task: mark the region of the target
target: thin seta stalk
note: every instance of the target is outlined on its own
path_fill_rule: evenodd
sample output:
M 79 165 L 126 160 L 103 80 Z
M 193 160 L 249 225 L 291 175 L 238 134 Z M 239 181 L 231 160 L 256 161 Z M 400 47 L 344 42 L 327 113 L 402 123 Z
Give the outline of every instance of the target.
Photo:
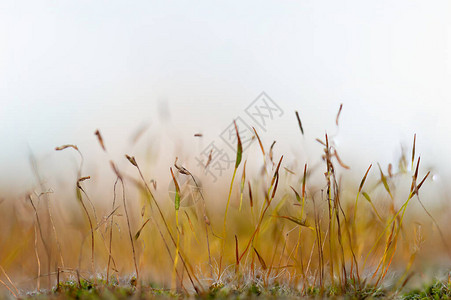
M 139 166 L 136 161 L 135 157 L 127 155 L 125 155 L 127 159 L 133 166 L 137 168 L 140 177 L 144 184 L 145 188 L 151 197 L 150 197 L 155 205 L 163 222 L 173 244 L 175 248 L 177 245 L 176 241 L 164 216 L 162 211 L 151 190 L 147 182 L 144 177 L 142 172 Z M 191 283 L 193 287 L 197 294 L 200 294 L 200 290 L 193 280 L 193 276 L 198 283 L 199 281 L 190 270 L 187 265 L 187 263 L 183 257 L 183 256 L 180 250 L 178 254 L 181 261 Z M 150 206 L 152 210 L 152 205 L 150 205 Z M 162 236 L 163 239 L 165 238 Z
M 242 158 L 242 154 L 243 150 L 241 141 L 236 121 L 234 121 L 234 123 L 237 139 L 237 150 L 236 161 L 232 178 L 229 190 L 228 198 L 227 202 L 224 216 L 222 236 L 221 247 L 218 276 L 218 280 L 220 279 L 222 272 L 222 262 L 224 254 L 226 237 L 226 227 L 228 210 L 230 202 L 233 186 L 233 185 L 237 170 L 241 162 Z
M 302 183 L 302 197 L 292 186 L 291 188 L 295 194 L 296 199 L 301 207 L 300 219 L 301 223 L 302 223 L 306 224 L 306 220 L 304 220 L 304 215 L 305 199 L 306 195 L 305 192 L 306 185 L 307 169 L 307 162 L 304 167 L 304 173 Z M 299 250 L 301 242 L 302 226 L 299 226 L 299 230 L 298 239 L 295 248 L 295 258 L 297 259 L 299 255 Z M 303 262 L 303 260 L 302 253 L 300 257 L 301 273 L 305 281 L 305 276 Z
M 139 270 L 136 257 L 136 253 L 133 238 L 131 227 L 129 213 L 128 215 L 125 186 L 122 174 L 119 171 L 114 162 L 110 159 L 110 164 L 112 169 L 117 177 L 114 187 L 113 206 L 113 213 L 111 216 L 112 218 L 114 214 L 114 207 L 116 198 L 115 197 L 115 189 L 118 179 L 121 183 L 122 191 L 122 197 L 124 209 L 125 214 L 127 223 L 129 237 L 132 249 L 133 262 L 135 267 L 136 276 L 136 280 L 139 284 Z M 109 255 L 107 271 L 108 277 L 109 273 L 109 267 L 111 260 L 114 265 L 114 259 L 112 258 L 111 249 L 112 237 L 113 217 L 111 221 L 110 235 Z M 103 138 L 99 130 L 96 130 L 94 134 L 95 134 L 101 147 L 106 154 L 107 152 Z
M 415 171 L 412 177 L 412 182 L 409 195 L 407 199 L 394 215 L 392 217 L 376 240 L 373 246 L 368 253 L 364 261 L 363 270 L 370 255 L 375 249 L 379 242 L 385 234 L 387 230 L 395 225 L 395 221 L 398 221 L 397 232 L 396 230 L 395 236 L 396 238 L 402 226 L 405 212 L 408 205 L 410 201 L 414 196 L 418 194 L 419 190 L 425 181 L 428 176 L 429 176 L 430 172 L 426 174 L 419 184 L 416 183 L 418 178 L 418 174 L 420 162 L 420 158 L 418 158 Z M 386 249 L 382 258 L 381 257 L 381 262 L 386 260 L 389 244 L 393 244 L 396 245 L 391 237 L 394 234 L 390 234 L 386 244 Z M 381 182 L 383 183 L 386 190 L 391 196 L 387 181 L 381 170 Z M 413 148 L 413 154 L 415 150 L 415 142 Z M 412 156 L 412 160 L 414 160 L 414 156 Z M 389 263 L 387 267 L 388 269 Z
M 95 268 L 94 255 L 95 242 L 94 233 L 94 229 L 90 215 L 85 204 L 83 200 L 82 191 L 86 196 L 86 193 L 82 187 L 80 183 L 91 178 L 87 176 L 82 177 L 81 175 L 84 161 L 84 157 L 79 149 L 76 145 L 66 144 L 55 148 L 56 151 L 61 151 L 70 148 L 74 149 L 80 156 L 80 165 L 77 173 L 76 192 L 76 196 L 80 203 L 87 217 L 90 229 L 91 237 L 91 269 L 94 275 Z
M 106 283 L 108 287 L 109 279 L 109 275 L 110 267 L 112 260 L 114 264 L 114 260 L 112 256 L 112 245 L 113 237 L 114 213 L 111 216 L 109 235 L 109 244 L 108 249 L 109 253 L 107 267 L 107 276 Z M 119 179 L 117 176 L 113 189 L 113 196 L 112 207 L 113 211 L 115 209 L 116 197 L 116 189 Z
M 176 273 L 178 260 L 178 256 L 180 247 L 180 240 L 179 223 L 179 219 L 180 199 L 181 201 L 180 192 L 180 188 L 178 183 L 175 177 L 171 166 L 170 170 L 171 174 L 175 187 L 175 197 L 174 202 L 175 208 L 176 230 L 176 251 L 174 257 L 173 270 L 172 281 L 172 285 L 175 289 L 176 283 L 175 284 L 176 277 Z
M 76 184 L 77 188 L 76 192 L 77 198 L 82 206 L 83 209 L 87 217 L 90 228 L 91 238 L 91 266 L 93 274 L 94 274 L 95 269 L 94 256 L 95 240 L 94 235 L 94 230 L 92 221 L 89 213 L 85 204 L 83 200 L 82 191 L 85 195 L 85 192 L 80 183 L 83 181 L 90 179 L 90 176 L 85 176 L 87 177 L 82 177 L 78 179 Z
M 139 284 L 139 269 L 137 264 L 136 253 L 134 245 L 133 236 L 131 231 L 131 227 L 130 220 L 127 208 L 126 199 L 125 186 L 123 181 L 123 177 L 115 165 L 113 161 L 110 161 L 111 166 L 117 177 L 121 183 L 122 189 L 122 197 L 124 208 L 125 213 L 128 227 L 128 232 L 131 245 L 132 249 L 133 259 L 134 264 L 136 273 L 136 280 Z
M 259 233 L 263 219 L 275 196 L 275 194 L 277 190 L 279 179 L 279 170 L 281 163 L 283 159 L 283 156 L 281 156 L 273 177 L 273 180 L 270 189 L 272 189 L 272 192 L 270 198 L 268 195 L 264 205 L 263 203 L 264 207 L 257 223 L 256 227 L 247 244 L 245 248 L 239 258 L 239 262 L 240 261 L 242 260 L 244 256 L 250 248 L 257 234 Z
M 174 163 L 174 167 L 178 170 L 179 173 L 183 175 L 190 176 L 196 186 L 196 190 L 198 191 L 200 196 L 202 200 L 203 216 L 203 222 L 205 230 L 206 240 L 207 244 L 208 256 L 209 260 L 208 260 L 210 272 L 210 277 L 213 278 L 213 267 L 212 265 L 211 254 L 209 236 L 208 228 L 209 226 L 213 234 L 213 232 L 211 228 L 211 224 L 207 215 L 207 213 L 206 202 L 200 186 L 199 184 L 191 172 L 184 167 L 177 164 L 178 158 L 177 156 Z M 189 219 L 188 214 L 187 217 Z

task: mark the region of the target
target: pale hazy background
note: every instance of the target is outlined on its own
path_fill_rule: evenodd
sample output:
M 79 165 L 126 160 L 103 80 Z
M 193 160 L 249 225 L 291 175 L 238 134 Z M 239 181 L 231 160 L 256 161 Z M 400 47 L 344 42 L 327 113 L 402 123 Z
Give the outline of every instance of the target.
M 53 150 L 55 146 L 70 143 L 77 144 L 90 159 L 102 155 L 92 132 L 99 127 L 102 131 L 112 156 L 118 157 L 127 151 L 133 154 L 133 147 L 153 147 L 166 171 L 175 156 L 195 156 L 210 142 L 263 91 L 267 93 L 284 111 L 284 115 L 270 124 L 270 130 L 263 134 L 267 147 L 276 138 L 279 151 L 294 159 L 296 151 L 303 148 L 309 157 L 319 157 L 321 148 L 315 146 L 314 139 L 323 136 L 326 130 L 331 134 L 336 133 L 335 118 L 340 102 L 344 104 L 337 142 L 342 158 L 361 175 L 370 163 L 379 162 L 384 166 L 400 157 L 401 145 L 411 147 L 413 134 L 417 133 L 417 150 L 422 156 L 425 168 L 434 168 L 437 178 L 446 179 L 451 168 L 450 120 L 451 82 L 451 2 L 446 0 L 350 1 L 30 1 L 1 0 L 0 5 L 0 176 L 1 186 L 15 190 L 32 186 L 28 156 L 32 151 L 46 173 L 63 174 L 62 167 L 70 158 Z M 149 126 L 139 146 L 131 146 L 130 138 L 141 126 Z M 294 113 L 299 111 L 307 135 L 301 137 Z M 193 137 L 197 131 L 205 134 L 202 141 Z M 107 158 L 98 162 L 107 166 Z

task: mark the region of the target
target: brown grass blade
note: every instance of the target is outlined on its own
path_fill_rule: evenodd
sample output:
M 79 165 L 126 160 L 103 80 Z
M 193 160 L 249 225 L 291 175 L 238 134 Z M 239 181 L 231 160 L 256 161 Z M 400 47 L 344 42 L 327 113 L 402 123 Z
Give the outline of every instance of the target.
M 272 185 L 273 185 L 276 178 L 277 176 L 278 178 L 279 173 L 279 169 L 282 161 L 283 159 L 283 155 L 282 155 L 279 161 L 275 171 L 273 177 L 271 184 Z
M 134 237 L 136 241 L 138 239 L 142 231 L 145 226 L 150 220 L 150 218 L 146 220 L 137 232 Z
M 428 171 L 428 172 L 418 185 L 415 188 L 414 183 L 414 182 L 412 183 L 413 187 L 412 191 L 411 189 L 410 197 L 409 199 L 413 197 L 416 194 L 418 194 L 418 192 L 421 187 L 427 178 L 430 174 L 430 171 Z
M 243 151 L 241 139 L 239 135 L 238 127 L 237 126 L 236 121 L 234 121 L 234 124 L 237 137 L 237 153 L 236 160 L 235 169 L 238 168 L 239 165 L 242 159 L 242 153 Z
M 272 192 L 271 198 L 272 200 L 275 196 L 275 194 L 277 190 L 279 181 L 279 176 L 277 172 L 276 175 L 277 173 L 276 178 L 276 179 L 273 191 Z
M 100 145 L 102 149 L 106 152 L 106 150 L 102 136 L 99 130 L 97 129 L 94 134 L 96 135 Z
M 415 192 L 416 180 L 417 182 L 419 167 L 420 162 L 420 158 L 419 156 L 416 167 L 414 174 L 412 178 L 411 190 L 410 192 L 414 194 Z
M 302 182 L 303 180 L 302 187 L 302 197 L 305 197 L 305 189 L 306 185 L 307 169 L 307 163 L 305 163 L 304 168 L 303 177 Z
M 273 166 L 274 165 L 273 156 L 273 149 L 276 142 L 277 141 L 273 141 L 273 142 L 270 147 L 269 157 L 271 162 L 272 162 Z
M 252 127 L 256 137 L 257 137 L 258 143 L 259 141 L 260 148 L 262 152 L 264 157 L 265 157 L 265 153 L 263 145 L 261 140 L 255 128 L 253 127 Z
M 187 169 L 182 166 L 177 165 L 178 157 L 176 157 L 174 164 L 175 168 L 179 171 L 178 172 L 184 175 L 192 176 L 192 175 Z
M 345 168 L 346 169 L 350 169 L 350 167 L 343 163 L 338 154 L 336 150 L 334 150 L 334 154 L 333 154 L 337 160 L 341 167 Z
M 295 172 L 291 170 L 286 167 L 284 167 L 285 171 L 288 173 L 293 174 L 291 175 L 296 175 L 296 173 Z
M 428 172 L 422 180 L 418 185 L 416 189 L 417 193 L 418 191 L 421 187 L 427 178 L 430 174 L 430 171 L 428 171 Z
M 381 179 L 381 180 L 384 186 L 384 187 L 389 194 L 392 199 L 393 199 L 393 196 L 390 190 L 386 177 L 383 172 L 379 164 L 378 165 L 380 171 Z
M 238 269 L 240 260 L 239 259 L 239 251 L 238 242 L 237 235 L 235 235 L 235 249 L 236 265 L 236 272 Z
M 366 180 L 368 174 L 372 166 L 372 164 L 370 164 L 370 165 L 361 181 L 359 188 L 359 193 L 360 193 L 363 187 Z
M 251 209 L 253 206 L 253 199 L 251 185 L 249 181 L 248 182 L 249 194 L 250 204 Z
M 156 189 L 157 191 L 157 181 L 153 179 L 151 179 L 150 183 L 151 183 L 155 191 Z
M 75 145 L 69 144 L 65 144 L 67 145 L 63 145 L 55 148 L 56 151 L 61 151 L 67 148 L 72 148 L 78 151 L 79 151 L 78 147 Z
M 84 176 L 86 177 L 82 177 L 77 180 L 77 184 L 76 182 L 78 188 L 82 190 L 83 190 L 83 189 L 80 184 L 82 182 L 86 180 L 88 180 L 92 177 L 88 176 Z
M 266 264 L 264 260 L 258 252 L 254 247 L 252 247 L 255 252 L 257 255 L 259 261 L 264 271 L 265 269 L 266 271 L 267 267 Z
M 302 135 L 304 135 L 304 131 L 303 128 L 299 115 L 298 111 L 295 111 L 296 116 L 300 130 L 301 130 Z
M 205 164 L 205 169 L 207 169 L 212 160 L 212 153 L 213 149 L 211 149 L 209 155 L 208 154 L 208 159 L 206 165 Z
M 414 162 L 415 158 L 416 140 L 416 134 L 414 134 L 414 137 L 412 151 L 412 159 L 411 157 L 412 169 L 413 169 Z
M 342 110 L 343 104 L 340 104 L 340 105 L 336 118 L 336 124 L 338 127 L 339 123 L 339 118 Z
M 323 141 L 318 138 L 315 139 L 315 140 L 322 145 L 326 147 L 326 145 Z

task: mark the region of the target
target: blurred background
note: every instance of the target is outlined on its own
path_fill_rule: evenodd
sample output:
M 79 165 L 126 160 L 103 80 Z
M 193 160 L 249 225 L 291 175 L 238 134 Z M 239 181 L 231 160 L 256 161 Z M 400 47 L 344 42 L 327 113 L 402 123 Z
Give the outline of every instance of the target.
M 151 220 L 135 243 L 140 268 L 168 286 L 172 265 L 158 236 L 147 190 L 143 190 L 137 170 L 125 159 L 124 154 L 135 156 L 149 186 L 169 219 L 174 221 L 174 187 L 169 169 L 175 161 L 187 168 L 204 188 L 201 202 L 197 190 L 180 203 L 184 227 L 190 214 L 198 233 L 204 233 L 204 213 L 209 215 L 213 253 L 217 259 L 220 243 L 212 231 L 220 232 L 236 151 L 233 120 L 237 122 L 243 143 L 248 185 L 240 193 L 239 184 L 245 166 L 240 165 L 231 195 L 227 244 L 233 245 L 234 234 L 242 239 L 240 247 L 254 230 L 253 213 L 247 194 L 252 185 L 256 208 L 262 205 L 271 177 L 260 173 L 264 164 L 268 175 L 283 154 L 281 181 L 277 196 L 279 203 L 269 215 L 295 214 L 292 188 L 301 191 L 304 164 L 308 162 L 306 221 L 311 221 L 316 202 L 324 217 L 327 212 L 324 189 L 326 165 L 321 160 L 324 146 L 314 140 L 327 134 L 349 171 L 335 163 L 340 188 L 339 192 L 348 215 L 353 214 L 361 254 L 374 247 L 376 236 L 387 231 L 381 227 L 408 198 L 413 170 L 397 177 L 398 171 L 411 168 L 412 142 L 416 133 L 416 157 L 421 156 L 418 183 L 430 169 L 432 174 L 421 188 L 423 205 L 413 199 L 402 227 L 402 244 L 394 259 L 393 278 L 414 259 L 423 243 L 427 241 L 413 268 L 421 280 L 427 273 L 451 266 L 451 252 L 446 244 L 451 238 L 451 226 L 448 183 L 451 175 L 451 120 L 451 2 L 447 0 L 237 1 L 86 1 L 32 1 L 0 0 L 0 265 L 14 279 L 24 278 L 18 285 L 39 290 L 42 275 L 42 286 L 50 287 L 57 280 L 52 273 L 58 267 L 75 270 L 104 272 L 112 252 L 119 257 L 116 274 L 126 277 L 134 272 L 131 247 L 126 234 L 138 233 Z M 294 225 L 270 218 L 273 243 L 266 243 L 261 253 L 266 257 Z M 206 267 L 207 249 L 203 240 L 195 244 L 188 229 L 185 243 L 195 266 Z M 355 204 L 360 182 L 370 164 L 374 164 L 364 188 L 368 198 L 360 200 L 358 215 Z M 125 186 L 113 187 L 116 177 L 110 167 L 110 159 L 125 176 Z M 381 182 L 377 162 L 386 175 L 394 197 L 389 197 Z M 79 154 L 71 148 L 56 152 L 54 148 L 66 144 L 76 145 L 84 157 L 81 171 Z M 253 126 L 258 132 L 266 152 L 265 162 L 255 138 L 252 145 Z M 386 255 L 380 243 L 367 270 L 377 266 L 379 254 Z M 83 182 L 83 194 L 75 192 L 77 179 L 82 176 L 92 176 Z M 131 222 L 126 226 L 122 204 L 128 202 Z M 107 152 L 103 151 L 94 133 L 100 129 Z M 114 248 L 106 249 L 105 237 L 109 228 Z M 229 246 L 226 261 L 233 262 L 235 252 Z M 177 178 L 183 186 L 194 186 L 182 175 Z M 204 168 L 212 149 L 214 153 L 209 171 Z M 85 213 L 100 229 L 89 228 Z M 96 239 L 88 243 L 88 232 L 98 232 Z M 296 110 L 302 122 L 303 135 L 295 115 Z M 316 237 L 310 235 L 309 245 L 314 245 Z M 405 164 L 397 164 L 405 154 Z M 111 224 L 102 222 L 111 216 Z
M 268 122 L 266 130 L 258 127 L 266 148 L 277 139 L 276 150 L 293 162 L 320 158 L 321 146 L 314 141 L 328 132 L 333 137 L 343 161 L 361 177 L 370 163 L 380 162 L 384 169 L 401 156 L 402 148 L 411 149 L 413 134 L 417 133 L 417 151 L 422 157 L 424 168 L 433 169 L 434 178 L 444 181 L 449 177 L 451 144 L 449 140 L 450 123 L 451 77 L 451 3 L 445 0 L 423 1 L 309 1 L 180 1 L 176 2 L 150 1 L 0 1 L 0 182 L 3 191 L 19 195 L 36 185 L 29 158 L 33 154 L 45 178 L 63 179 L 64 174 L 76 175 L 77 155 L 57 153 L 54 148 L 63 144 L 76 144 L 86 157 L 85 175 L 96 175 L 100 168 L 108 168 L 108 158 L 124 161 L 123 154 L 138 155 L 145 152 L 162 171 L 161 176 L 170 181 L 169 168 L 177 155 L 193 172 L 197 166 L 195 158 L 213 141 L 217 141 L 233 119 L 239 117 L 250 126 L 255 126 L 245 110 L 263 92 L 279 106 L 281 112 Z M 110 157 L 105 159 L 94 135 L 96 128 L 102 131 Z M 294 111 L 299 111 L 306 135 L 301 135 Z M 343 106 L 338 129 L 334 121 L 341 102 Z

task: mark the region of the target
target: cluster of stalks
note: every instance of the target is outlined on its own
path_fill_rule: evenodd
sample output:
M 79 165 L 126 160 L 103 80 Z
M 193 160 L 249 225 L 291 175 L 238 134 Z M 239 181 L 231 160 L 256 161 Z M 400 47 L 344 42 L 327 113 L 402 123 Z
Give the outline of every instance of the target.
M 58 235 L 45 187 L 41 186 L 42 194 L 26 196 L 36 218 L 33 225 L 38 291 L 42 277 L 46 277 L 50 287 L 57 280 L 57 288 L 62 274 L 68 273 L 75 277 L 81 287 L 81 276 L 95 280 L 101 266 L 100 260 L 105 263 L 103 276 L 107 283 L 118 282 L 124 251 L 115 250 L 115 243 L 123 243 L 114 228 L 125 216 L 126 232 L 134 273 L 133 284 L 140 288 L 145 282 L 141 271 L 146 268 L 145 262 L 152 264 L 151 257 L 167 267 L 162 273 L 171 274 L 170 287 L 186 294 L 203 294 L 209 289 L 230 284 L 237 288 L 254 284 L 265 286 L 284 284 L 306 294 L 317 288 L 320 293 L 332 290 L 342 294 L 367 288 L 381 286 L 391 266 L 396 259 L 405 260 L 406 250 L 398 251 L 405 227 L 405 214 L 409 203 L 415 198 L 421 203 L 418 192 L 430 174 L 429 172 L 419 181 L 420 158 L 415 156 L 415 136 L 412 151 L 412 181 L 408 197 L 400 204 L 395 201 L 393 181 L 404 171 L 393 174 L 391 164 L 386 175 L 379 165 L 379 178 L 371 188 L 365 188 L 372 165 L 368 168 L 359 185 L 355 200 L 344 199 L 339 169 L 350 169 L 342 161 L 327 134 L 317 141 L 323 146 L 324 180 L 318 190 L 308 177 L 318 168 L 311 168 L 305 163 L 297 178 L 297 171 L 283 165 L 283 156 L 274 160 L 274 141 L 267 152 L 255 128 L 253 130 L 262 154 L 263 164 L 260 180 L 246 176 L 246 161 L 242 165 L 243 149 L 238 128 L 235 122 L 237 145 L 235 165 L 223 214 L 211 208 L 211 203 L 222 204 L 221 199 L 210 199 L 205 196 L 197 179 L 189 170 L 175 162 L 169 171 L 175 190 L 173 207 L 164 206 L 154 197 L 155 181 L 147 180 L 135 156 L 124 156 L 135 169 L 135 175 L 125 175 L 111 159 L 109 163 L 116 177 L 113 187 L 114 195 L 111 206 L 103 217 L 99 218 L 94 204 L 82 184 L 91 177 L 83 175 L 83 156 L 76 145 L 63 145 L 55 150 L 73 149 L 80 155 L 80 162 L 75 185 L 77 199 L 85 216 L 87 226 L 80 247 L 78 265 L 70 266 L 63 258 L 63 239 Z M 127 182 L 137 186 L 143 199 L 142 220 L 138 227 L 129 206 Z M 195 184 L 197 201 L 192 207 L 181 207 L 183 191 L 179 182 L 182 175 Z M 405 272 L 396 284 L 398 288 L 403 287 L 412 275 L 411 267 L 417 251 L 408 256 Z M 15 297 L 20 293 L 0 264 L 0 269 L 6 279 L 0 281 Z M 82 254 L 88 239 L 90 244 L 90 270 L 83 269 Z M 385 189 L 386 195 L 376 204 L 369 195 L 380 188 Z M 42 274 L 40 253 L 43 249 L 47 257 L 47 274 Z M 101 133 L 97 130 L 95 134 L 102 149 L 108 155 Z M 45 214 L 38 212 L 37 201 L 45 200 Z M 444 241 L 444 236 L 431 214 L 426 210 Z M 296 117 L 302 136 L 304 132 L 298 112 Z M 122 202 L 117 201 L 118 184 L 120 184 Z M 52 260 L 53 244 L 59 259 Z M 238 189 L 235 180 L 241 170 L 241 178 Z M 236 197 L 240 203 L 235 207 L 230 207 Z M 150 246 L 145 251 L 141 245 L 144 241 Z M 366 199 L 365 203 L 358 202 L 361 195 Z M 106 253 L 106 259 L 95 252 Z M 341 105 L 336 121 L 337 125 L 341 109 Z

